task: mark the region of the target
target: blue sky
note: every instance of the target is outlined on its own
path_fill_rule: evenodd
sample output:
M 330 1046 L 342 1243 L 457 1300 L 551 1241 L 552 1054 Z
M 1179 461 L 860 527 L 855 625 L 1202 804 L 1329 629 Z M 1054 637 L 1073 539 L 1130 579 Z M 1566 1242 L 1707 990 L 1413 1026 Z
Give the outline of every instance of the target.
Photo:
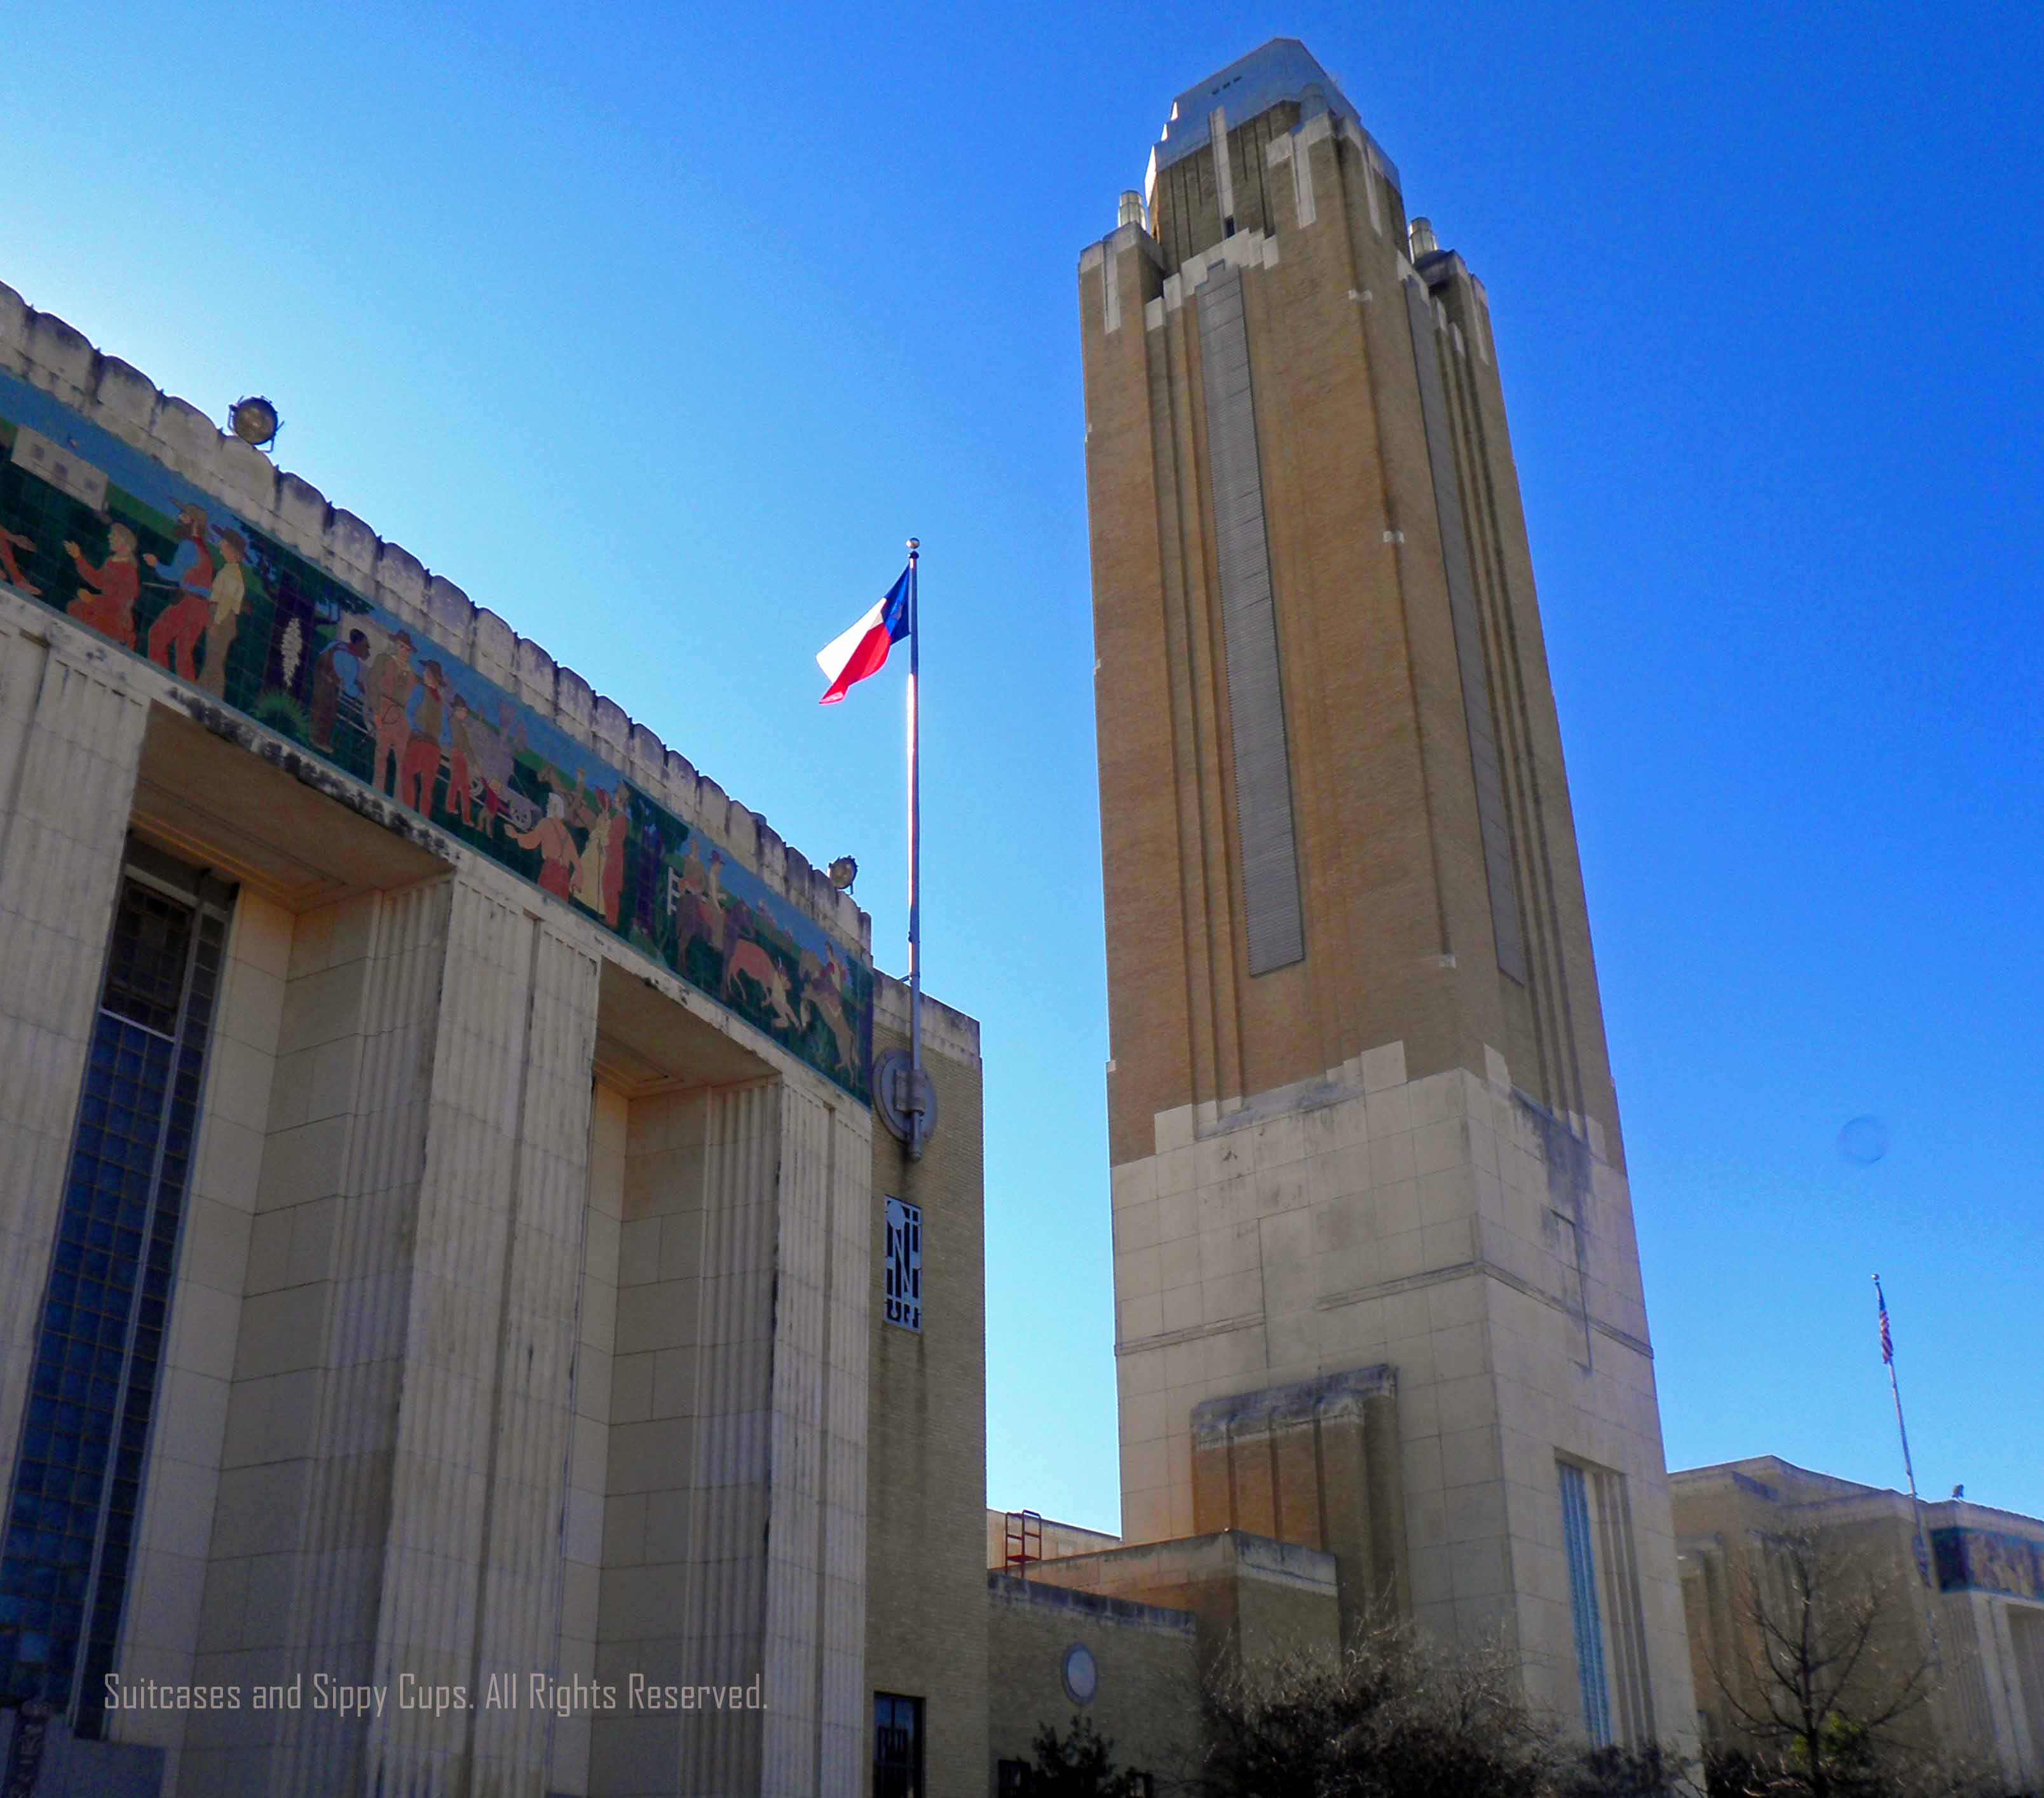
M 882 592 L 911 532 L 924 539 L 927 966 L 932 989 L 982 1019 L 986 1056 L 990 1498 L 1110 1528 L 1117 1518 L 1103 1074 L 1106 1052 L 1074 265 L 1141 171 L 1174 94 L 1274 33 L 1304 37 L 1403 171 L 1408 200 L 1488 282 L 1536 559 L 1625 1126 L 1671 1466 L 1766 1452 L 1881 1484 L 1901 1478 L 1867 1276 L 1886 1277 L 1922 1486 L 2044 1515 L 2040 855 L 2040 186 L 2039 24 L 2017 7 L 1293 6 L 732 9 L 481 7 L 44 6 L 13 13 L 2 280 L 215 415 L 253 388 L 284 415 L 279 458 L 581 671 L 818 859 L 855 852 L 883 963 L 902 965 L 899 677 L 820 712 L 812 653 Z M 1871 1166 L 1840 1154 L 1840 1128 L 1875 1115 L 1889 1147 Z

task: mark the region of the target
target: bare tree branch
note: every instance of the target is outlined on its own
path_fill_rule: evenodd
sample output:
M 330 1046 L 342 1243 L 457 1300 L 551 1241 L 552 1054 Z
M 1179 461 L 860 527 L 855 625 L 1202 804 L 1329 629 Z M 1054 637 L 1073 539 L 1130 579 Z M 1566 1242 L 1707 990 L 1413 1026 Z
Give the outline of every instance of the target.
M 1758 1790 L 1802 1792 L 1822 1798 L 1862 1790 L 1873 1762 L 1900 1742 L 1893 1727 L 1928 1700 L 1936 1669 L 1914 1635 L 1910 1599 L 1888 1571 L 1866 1554 L 1852 1552 L 1831 1532 L 1792 1531 L 1755 1539 L 1731 1566 L 1731 1613 L 1738 1634 L 1731 1668 L 1706 1662 L 1731 1721 L 1760 1753 Z

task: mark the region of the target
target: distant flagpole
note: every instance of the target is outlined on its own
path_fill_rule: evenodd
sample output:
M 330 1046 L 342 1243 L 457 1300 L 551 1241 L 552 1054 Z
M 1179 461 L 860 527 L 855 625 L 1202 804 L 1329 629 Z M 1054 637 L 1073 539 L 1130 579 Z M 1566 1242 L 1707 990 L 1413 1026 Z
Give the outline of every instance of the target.
M 1877 1294 L 1880 1338 L 1883 1357 L 1888 1373 L 1911 1504 L 1915 1551 L 1919 1572 L 1930 1592 L 1935 1590 L 1927 1543 L 1923 1527 L 1920 1503 L 1915 1477 L 1895 1362 L 1892 1327 L 1879 1274 L 1872 1276 Z M 1938 1638 L 1933 1600 L 1927 1595 L 1926 1613 L 1934 1662 L 1938 1656 Z
M 909 1088 L 906 1106 L 910 1127 L 907 1150 L 912 1159 L 920 1159 L 928 1134 L 920 1043 L 920 691 L 919 538 L 908 539 L 909 577 L 908 607 L 909 667 L 906 697 L 907 710 L 909 875 L 909 943 L 911 1034 Z

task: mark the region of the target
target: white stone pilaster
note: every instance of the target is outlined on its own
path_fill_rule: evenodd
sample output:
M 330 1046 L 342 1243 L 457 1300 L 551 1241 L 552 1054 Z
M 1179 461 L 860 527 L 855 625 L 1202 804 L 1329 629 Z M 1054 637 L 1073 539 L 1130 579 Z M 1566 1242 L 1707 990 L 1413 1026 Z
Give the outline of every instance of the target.
M 146 710 L 86 659 L 0 625 L 0 1066 L 9 1071 L 0 1087 L 0 1443 L 10 1455 L 16 1441 L 53 1237 L 139 763 Z
M 554 1634 L 571 1366 L 595 1017 L 597 964 L 517 905 L 459 874 L 452 881 L 421 1176 L 417 1190 L 401 1389 L 377 1624 L 375 1676 L 392 1701 L 370 1727 L 365 1780 L 387 1791 L 543 1792 L 544 1723 L 526 1713 L 399 1704 L 405 1675 L 428 1688 L 461 1689 L 477 1707 L 489 1671 L 525 1677 L 544 1666 Z
M 516 1168 L 503 1287 L 480 1572 L 482 1598 L 469 1688 L 478 1694 L 494 1676 L 518 1692 L 517 1704 L 472 1712 L 473 1795 L 544 1792 L 548 1717 L 525 1702 L 530 1675 L 550 1669 L 559 1630 L 563 1518 L 574 1420 L 572 1381 L 589 1182 L 590 1069 L 595 1032 L 597 965 L 586 953 L 535 920 L 527 1047 L 517 1118 Z

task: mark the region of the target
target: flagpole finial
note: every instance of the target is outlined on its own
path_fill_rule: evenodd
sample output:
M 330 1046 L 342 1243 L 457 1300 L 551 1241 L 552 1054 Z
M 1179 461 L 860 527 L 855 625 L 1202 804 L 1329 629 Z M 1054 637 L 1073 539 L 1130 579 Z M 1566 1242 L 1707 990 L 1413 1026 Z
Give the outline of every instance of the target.
M 912 556 L 920 549 L 920 538 L 910 537 L 907 541 L 906 547 Z

